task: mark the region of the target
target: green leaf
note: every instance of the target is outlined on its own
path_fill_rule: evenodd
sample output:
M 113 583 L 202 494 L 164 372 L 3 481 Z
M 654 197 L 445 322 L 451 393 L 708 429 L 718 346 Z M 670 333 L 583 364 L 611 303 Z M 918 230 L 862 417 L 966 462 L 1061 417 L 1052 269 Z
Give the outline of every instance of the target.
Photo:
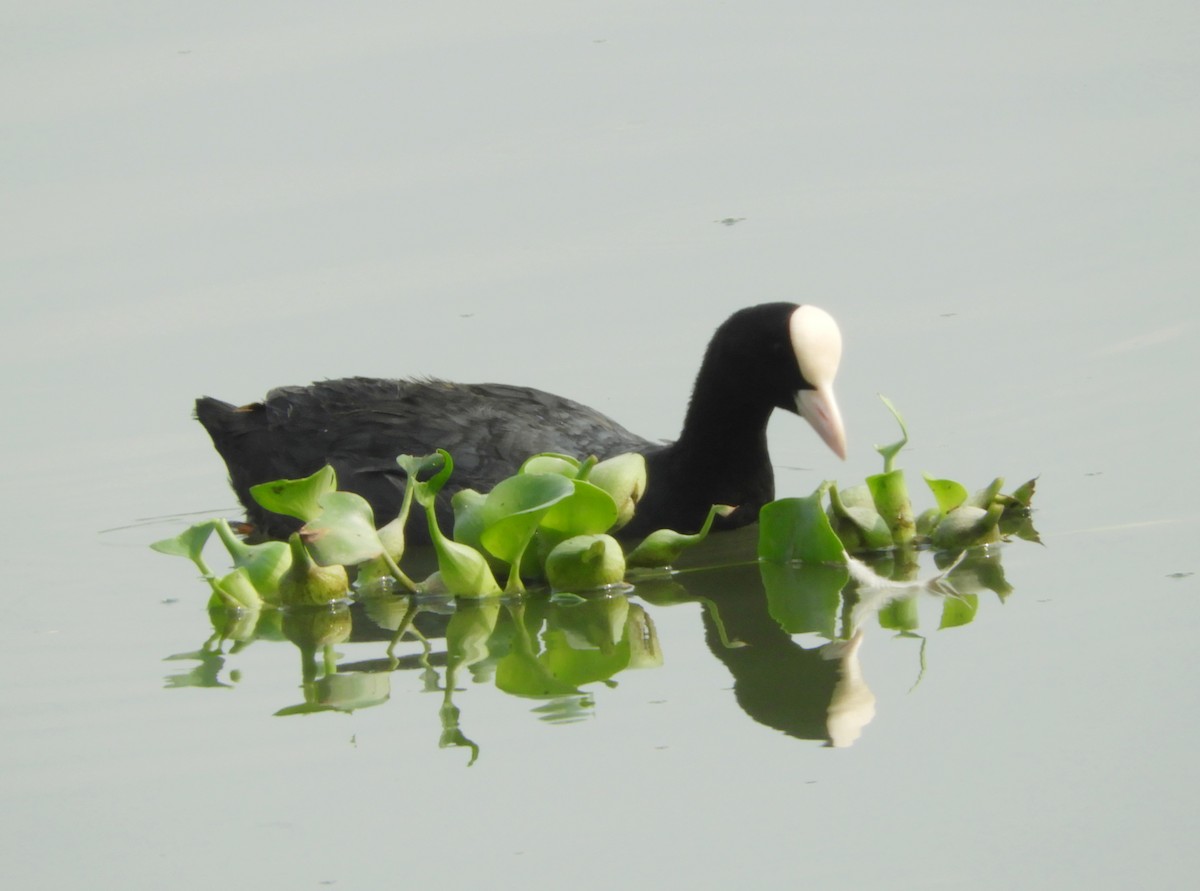
M 576 591 L 596 589 L 623 581 L 625 572 L 625 557 L 619 543 L 612 537 L 604 534 L 575 536 L 557 545 L 548 555 L 545 564 L 546 579 L 556 591 Z
M 406 473 L 408 477 L 407 486 L 411 487 L 417 502 L 428 510 L 432 508 L 436 497 L 452 474 L 454 465 L 452 458 L 446 450 L 439 449 L 434 454 L 418 457 L 407 455 L 399 455 L 396 460 L 399 465 Z M 434 474 L 425 480 L 421 478 L 430 473 Z
M 825 487 L 823 486 L 808 497 L 779 499 L 764 505 L 760 512 L 760 523 L 758 552 L 761 559 L 777 563 L 785 563 L 795 560 L 819 563 L 846 563 L 846 554 L 841 542 L 833 531 L 821 503 Z
M 203 577 L 211 579 L 214 574 L 202 557 L 203 550 L 215 526 L 215 521 L 207 520 L 192 525 L 175 537 L 152 543 L 150 547 L 154 550 L 168 555 L 184 557 L 190 560 L 197 568 Z
M 221 605 L 229 609 L 251 611 L 256 611 L 261 608 L 263 601 L 258 591 L 252 583 L 246 569 L 239 567 L 218 580 L 214 579 L 210 580 L 210 584 Z
M 1031 507 L 1032 500 L 1034 496 L 1038 478 L 1035 477 L 1020 486 L 1011 493 L 1011 498 L 1020 504 L 1027 508 Z
M 336 564 L 355 565 L 379 556 L 385 551 L 376 529 L 371 506 L 363 497 L 351 492 L 331 492 L 322 496 L 319 502 L 321 510 L 316 518 L 307 522 L 300 532 L 300 537 L 317 563 L 323 566 Z
M 290 565 L 291 555 L 287 544 L 279 541 L 271 541 L 253 545 L 248 544 L 237 538 L 223 518 L 214 521 L 214 528 L 231 556 L 236 567 L 245 569 L 251 583 L 265 601 L 272 603 L 278 603 L 278 581 Z
M 491 553 L 510 564 L 519 560 L 534 532 L 545 515 L 553 506 L 575 494 L 576 489 L 573 480 L 556 474 L 541 473 L 516 475 L 501 481 L 485 498 L 478 514 L 484 527 L 480 537 L 481 542 Z
M 929 537 L 944 515 L 939 508 L 931 507 L 922 512 L 916 519 L 916 530 L 918 535 Z
M 462 597 L 491 597 L 500 595 L 502 591 L 484 555 L 472 547 L 447 539 L 438 528 L 432 508 L 428 508 L 429 522 L 442 582 L 450 592 Z
M 835 484 L 830 484 L 829 489 L 833 527 L 847 550 L 863 548 L 875 550 L 889 548 L 894 544 L 892 532 L 869 498 L 866 506 L 857 505 L 847 506 Z
M 682 534 L 669 529 L 657 530 L 646 536 L 626 558 L 627 564 L 631 566 L 650 567 L 663 567 L 672 565 L 685 550 L 698 544 L 706 538 L 717 515 L 729 507 L 721 505 L 713 505 L 710 509 L 705 521 L 700 530 L 693 534 Z
M 944 515 L 955 509 L 964 503 L 969 495 L 966 489 L 961 483 L 953 480 L 935 478 L 925 472 L 924 478 L 935 498 L 940 512 Z
M 408 485 L 412 486 L 417 500 L 425 509 L 431 539 L 437 556 L 439 581 L 452 593 L 465 597 L 492 597 L 502 593 L 500 588 L 484 555 L 471 546 L 448 539 L 441 531 L 436 517 L 436 496 L 454 468 L 450 454 L 440 449 L 436 455 L 418 459 L 403 455 L 396 459 L 409 475 Z M 434 477 L 422 482 L 418 476 L 441 463 L 441 469 Z
M 165 554 L 187 558 L 198 565 L 202 564 L 202 550 L 210 537 L 214 527 L 214 521 L 208 520 L 192 525 L 174 537 L 155 542 L 150 545 L 153 550 Z M 207 570 L 201 569 L 207 574 Z
M 895 457 L 908 442 L 908 435 L 903 418 L 889 399 L 882 394 L 878 394 L 880 399 L 888 409 L 896 420 L 900 428 L 902 436 L 900 440 L 888 446 L 875 446 L 876 451 L 884 458 L 884 473 L 890 472 L 893 468 Z
M 576 459 L 566 455 L 555 453 L 540 453 L 529 458 L 522 464 L 518 472 L 520 474 L 555 474 L 569 478 L 576 478 L 582 464 Z
M 987 510 L 969 505 L 964 505 L 952 511 L 944 517 L 931 534 L 931 542 L 934 547 L 940 549 L 959 549 L 968 547 L 998 538 L 997 524 L 1003 511 L 1003 505 L 995 504 Z
M 325 604 L 345 597 L 349 590 L 348 574 L 342 564 L 320 566 L 312 558 L 301 539 L 300 533 L 293 533 L 288 540 L 293 559 L 288 570 L 280 579 L 279 590 L 281 603 L 285 606 L 313 606 Z
M 337 489 L 336 474 L 332 466 L 326 465 L 308 477 L 296 480 L 279 480 L 252 486 L 249 491 L 255 501 L 268 511 L 296 518 L 306 522 L 315 518 L 321 512 L 320 501 L 321 497 Z
M 877 510 L 887 525 L 896 544 L 901 545 L 912 541 L 915 536 L 915 520 L 903 470 L 894 469 L 883 473 L 867 477 L 866 482 Z
M 638 503 L 644 493 L 647 481 L 646 463 L 644 456 L 638 453 L 625 453 L 598 463 L 587 474 L 587 480 L 605 491 L 613 498 L 618 510 L 618 515 L 614 528 L 620 529 L 633 518 Z
M 574 494 L 556 503 L 542 518 L 540 526 L 566 536 L 598 534 L 606 532 L 611 529 L 618 519 L 618 510 L 615 502 L 609 493 L 588 481 L 576 479 L 571 481 L 574 487 Z
M 1004 482 L 1004 478 L 998 477 L 991 482 L 987 487 L 978 491 L 969 497 L 964 503 L 965 505 L 986 510 L 990 508 L 1001 490 Z
M 510 570 L 506 590 L 510 593 L 521 592 L 520 567 L 522 558 L 539 524 L 553 506 L 574 494 L 576 490 L 574 481 L 556 474 L 528 474 L 514 476 L 500 482 L 486 497 L 478 513 L 484 527 L 480 535 L 480 541 L 489 552 L 509 564 Z
M 486 499 L 485 495 L 473 489 L 464 489 L 454 493 L 451 499 L 454 521 L 452 538 L 456 541 L 482 549 L 481 536 L 486 524 L 482 515 L 482 507 Z

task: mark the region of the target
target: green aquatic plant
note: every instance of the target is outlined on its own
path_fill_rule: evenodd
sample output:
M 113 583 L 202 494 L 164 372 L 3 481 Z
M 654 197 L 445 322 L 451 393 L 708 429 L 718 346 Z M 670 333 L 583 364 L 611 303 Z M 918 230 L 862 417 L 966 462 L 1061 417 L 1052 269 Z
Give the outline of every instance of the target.
M 669 529 L 656 530 L 647 535 L 626 558 L 627 565 L 645 567 L 668 567 L 676 561 L 684 551 L 702 542 L 708 535 L 716 516 L 731 510 L 728 506 L 713 504 L 700 530 L 693 534 L 682 534 Z
M 817 563 L 845 563 L 847 550 L 831 526 L 823 505 L 823 497 L 828 487 L 825 483 L 809 496 L 779 499 L 764 505 L 760 512 L 758 551 L 760 559 L 775 563 L 798 561 Z
M 546 558 L 545 567 L 546 577 L 553 590 L 574 592 L 598 589 L 623 582 L 627 563 L 622 548 L 616 539 L 606 534 L 575 535 L 557 544 Z
M 396 461 L 408 475 L 407 488 L 413 492 L 415 500 L 426 512 L 429 532 L 437 558 L 440 581 L 452 592 L 461 596 L 474 598 L 495 596 L 503 593 L 484 555 L 477 549 L 446 537 L 440 528 L 436 513 L 436 498 L 453 471 L 453 460 L 446 450 L 438 450 L 437 454 L 420 458 L 408 455 L 400 455 Z M 431 469 L 437 470 L 429 479 L 421 479 L 422 474 Z
M 322 511 L 321 499 L 327 494 L 337 490 L 336 472 L 332 466 L 325 465 L 308 477 L 294 480 L 290 479 L 278 480 L 253 486 L 249 490 L 255 501 L 267 510 L 307 522 L 316 518 Z
M 292 556 L 291 565 L 279 580 L 280 601 L 283 606 L 312 606 L 326 604 L 346 597 L 349 590 L 349 578 L 344 566 L 340 561 L 324 566 L 314 560 L 299 533 L 293 533 L 288 541 Z
M 844 562 L 848 554 L 881 551 L 901 553 L 914 547 L 932 547 L 939 550 L 957 550 L 997 542 L 1010 533 L 1032 540 L 1038 540 L 1029 517 L 1036 480 L 1030 480 L 1009 495 L 1002 494 L 1003 477 L 972 494 L 959 482 L 923 474 L 937 505 L 915 516 L 903 470 L 895 466 L 897 455 L 908 442 L 908 430 L 897 408 L 885 397 L 880 397 L 901 428 L 900 440 L 876 449 L 884 459 L 884 472 L 867 477 L 864 485 L 842 489 L 828 481 L 806 499 L 784 499 L 764 505 L 760 513 L 759 557 L 767 562 L 782 563 L 797 560 L 818 563 Z M 828 509 L 822 507 L 825 494 L 829 497 Z
M 492 554 L 510 566 L 505 593 L 518 593 L 524 590 L 520 570 L 525 551 L 547 514 L 558 504 L 576 494 L 574 481 L 554 473 L 517 474 L 501 482 L 479 503 L 475 518 L 479 525 L 479 542 Z
M 265 602 L 278 603 L 278 582 L 291 564 L 291 554 L 286 542 L 271 541 L 254 544 L 246 543 L 236 536 L 226 520 L 218 519 L 213 521 L 213 528 L 231 556 L 235 567 L 245 570 L 247 579 Z

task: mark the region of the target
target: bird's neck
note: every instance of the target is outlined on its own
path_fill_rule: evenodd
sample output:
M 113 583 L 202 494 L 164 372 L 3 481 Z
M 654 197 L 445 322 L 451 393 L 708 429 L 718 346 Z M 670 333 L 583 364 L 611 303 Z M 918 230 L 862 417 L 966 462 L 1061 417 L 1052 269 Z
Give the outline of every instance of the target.
M 699 373 L 680 436 L 674 445 L 675 457 L 690 473 L 709 474 L 719 471 L 723 476 L 759 475 L 763 466 L 769 467 L 766 431 L 773 406 L 768 403 L 747 398 L 746 382 L 733 379 L 712 369 L 706 362 Z

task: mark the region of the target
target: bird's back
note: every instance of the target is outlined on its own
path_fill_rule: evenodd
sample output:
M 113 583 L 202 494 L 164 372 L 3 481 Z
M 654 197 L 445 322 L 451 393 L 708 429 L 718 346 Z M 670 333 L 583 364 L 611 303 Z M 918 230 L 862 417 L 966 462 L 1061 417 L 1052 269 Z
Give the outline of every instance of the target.
M 249 495 L 250 486 L 277 479 L 303 477 L 329 463 L 338 471 L 339 488 L 358 492 L 370 501 L 381 524 L 396 514 L 404 488 L 404 475 L 395 462 L 396 454 L 426 455 L 441 447 L 451 454 L 456 468 L 445 494 L 467 487 L 486 491 L 514 472 L 525 457 L 548 450 L 581 458 L 593 454 L 601 458 L 627 451 L 646 451 L 655 445 L 633 434 L 603 414 L 571 400 L 542 391 L 501 384 L 461 384 L 435 380 L 392 380 L 349 378 L 272 390 L 262 402 L 240 407 L 206 397 L 197 400 L 195 411 L 226 463 L 234 487 L 255 525 L 268 535 L 286 534 L 296 525 L 260 510 Z

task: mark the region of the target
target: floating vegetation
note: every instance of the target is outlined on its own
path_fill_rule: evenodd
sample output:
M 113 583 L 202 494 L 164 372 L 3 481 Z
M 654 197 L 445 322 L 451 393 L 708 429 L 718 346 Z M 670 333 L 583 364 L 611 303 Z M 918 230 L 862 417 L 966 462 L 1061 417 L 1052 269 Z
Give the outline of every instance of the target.
M 544 720 L 575 721 L 593 705 L 586 683 L 612 684 L 620 671 L 663 664 L 651 615 L 628 594 L 656 607 L 700 602 L 714 655 L 728 665 L 738 685 L 755 685 L 756 719 L 796 735 L 849 746 L 874 715 L 874 701 L 857 659 L 867 621 L 920 642 L 918 683 L 926 668 L 925 638 L 919 634 L 918 602 L 927 594 L 941 602 L 940 629 L 960 627 L 976 619 L 981 591 L 993 591 L 1002 602 L 1011 592 L 993 544 L 1012 537 L 1039 541 L 1031 521 L 1034 479 L 1006 494 L 999 478 L 972 494 L 960 482 L 923 474 L 934 505 L 916 513 L 903 471 L 894 465 L 909 436 L 899 412 L 885 399 L 901 430 L 899 441 L 878 448 L 884 469 L 851 488 L 826 481 L 808 496 L 772 501 L 759 514 L 757 562 L 717 569 L 716 574 L 739 572 L 737 584 L 706 582 L 706 572 L 681 576 L 663 571 L 706 537 L 716 516 L 732 508 L 715 504 L 695 535 L 661 529 L 630 545 L 616 536 L 634 515 L 646 482 L 646 461 L 634 453 L 600 462 L 547 453 L 533 456 L 513 475 L 486 493 L 464 490 L 454 494 L 452 530 L 440 529 L 434 502 L 455 470 L 446 451 L 396 459 L 409 478 L 399 516 L 377 529 L 370 505 L 357 494 L 338 490 L 335 471 L 328 465 L 307 478 L 255 485 L 250 494 L 264 507 L 304 522 L 288 540 L 248 544 L 222 519 L 204 520 L 151 547 L 192 561 L 208 586 L 213 634 L 199 651 L 170 658 L 199 661 L 194 671 L 170 678 L 171 687 L 228 685 L 220 676 L 225 659 L 256 640 L 288 640 L 301 650 L 304 702 L 279 709 L 279 715 L 355 710 L 388 700 L 390 673 L 403 667 L 423 671 L 428 689 L 442 691 L 440 746 L 469 748 L 473 762 L 480 749 L 465 733 L 453 696 L 465 673 L 513 695 L 544 701 L 537 711 Z M 424 511 L 437 569 L 416 581 L 405 570 L 405 528 L 413 511 Z M 358 623 L 391 636 L 385 658 L 340 665 L 335 647 L 349 641 Z M 203 554 L 214 533 L 229 554 L 230 569 L 213 571 Z M 779 691 L 809 688 L 814 698 L 800 713 Z M 931 550 L 940 572 L 918 580 L 918 554 Z M 396 655 L 402 641 L 421 646 L 417 655 Z M 809 648 L 791 637 L 809 633 L 823 639 Z M 444 637 L 445 651 L 435 654 L 431 638 Z M 765 596 L 747 596 L 757 586 Z

